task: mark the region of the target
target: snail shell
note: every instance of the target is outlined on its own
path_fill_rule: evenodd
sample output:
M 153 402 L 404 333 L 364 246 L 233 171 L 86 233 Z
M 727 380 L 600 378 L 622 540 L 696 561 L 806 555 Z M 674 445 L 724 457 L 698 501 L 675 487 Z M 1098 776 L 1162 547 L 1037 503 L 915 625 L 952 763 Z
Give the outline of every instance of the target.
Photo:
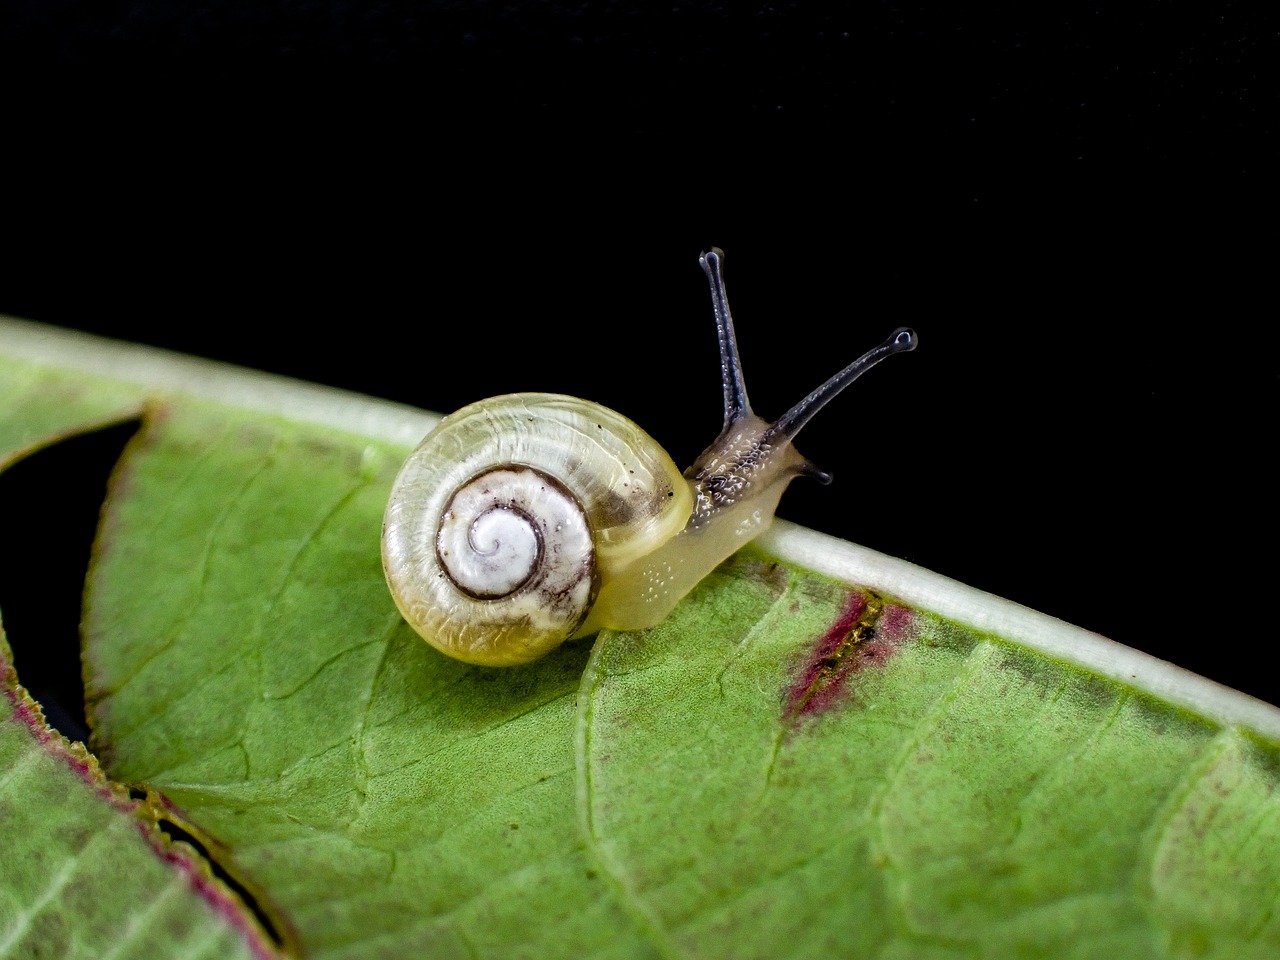
M 795 450 L 791 440 L 818 410 L 867 370 L 888 356 L 916 348 L 915 333 L 904 328 L 827 380 L 772 424 L 755 415 L 748 402 L 720 266 L 722 254 L 714 249 L 700 259 L 710 282 L 720 341 L 725 420 L 721 434 L 683 475 L 659 445 L 628 418 L 591 402 L 554 394 L 514 394 L 477 402 L 445 418 L 410 456 L 395 482 L 384 521 L 382 559 L 390 590 L 403 617 L 431 644 L 449 656 L 479 665 L 506 666 L 531 662 L 568 639 L 606 628 L 639 629 L 659 623 L 689 591 L 723 560 L 767 528 L 788 482 L 800 474 L 831 480 Z
M 680 532 L 694 510 L 691 489 L 665 451 L 631 420 L 597 404 L 563 395 L 516 394 L 479 401 L 445 418 L 411 455 L 396 480 L 384 523 L 383 564 L 395 601 L 406 620 L 440 651 L 464 661 L 494 666 L 521 664 L 538 658 L 581 630 L 603 583 Z

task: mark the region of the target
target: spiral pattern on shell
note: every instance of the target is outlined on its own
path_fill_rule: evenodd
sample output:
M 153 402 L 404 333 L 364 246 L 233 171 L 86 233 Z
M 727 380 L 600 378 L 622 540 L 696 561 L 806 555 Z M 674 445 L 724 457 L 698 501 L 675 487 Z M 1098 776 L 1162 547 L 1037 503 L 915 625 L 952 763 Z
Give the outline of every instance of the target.
M 452 657 L 487 665 L 512 665 L 534 660 L 582 630 L 602 583 L 682 530 L 693 508 L 690 488 L 662 448 L 630 420 L 604 407 L 575 398 L 545 394 L 517 394 L 481 401 L 445 418 L 408 459 L 395 482 L 384 522 L 382 552 L 385 572 L 401 614 L 427 641 Z

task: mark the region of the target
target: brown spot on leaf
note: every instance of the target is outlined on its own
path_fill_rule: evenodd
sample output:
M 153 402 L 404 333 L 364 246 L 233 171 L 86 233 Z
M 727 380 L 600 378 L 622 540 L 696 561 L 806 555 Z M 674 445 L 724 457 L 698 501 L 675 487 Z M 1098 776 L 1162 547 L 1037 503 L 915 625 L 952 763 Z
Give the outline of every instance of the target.
M 789 577 L 787 569 L 776 561 L 755 557 L 750 557 L 741 561 L 739 569 L 742 575 L 766 587 L 774 597 L 780 597 L 788 585 Z

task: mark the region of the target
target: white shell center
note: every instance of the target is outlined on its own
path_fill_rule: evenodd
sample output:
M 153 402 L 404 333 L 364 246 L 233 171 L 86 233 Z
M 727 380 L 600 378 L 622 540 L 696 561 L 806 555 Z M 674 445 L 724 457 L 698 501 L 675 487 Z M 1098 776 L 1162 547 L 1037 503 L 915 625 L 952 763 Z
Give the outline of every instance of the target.
M 575 499 L 555 481 L 536 470 L 519 467 L 493 470 L 472 479 L 458 488 L 445 509 L 436 535 L 437 558 L 457 587 L 479 599 L 498 599 L 518 593 L 527 585 L 555 595 L 583 593 L 577 602 L 584 602 L 590 591 L 591 536 Z
M 466 544 L 446 543 L 443 535 L 446 529 L 452 533 L 451 540 L 455 540 L 464 527 L 461 523 L 442 526 L 441 548 L 453 578 L 463 589 L 477 596 L 490 597 L 504 596 L 514 591 L 527 581 L 535 569 L 541 549 L 538 531 L 527 516 L 515 510 L 499 506 L 488 510 L 477 517 L 466 531 Z

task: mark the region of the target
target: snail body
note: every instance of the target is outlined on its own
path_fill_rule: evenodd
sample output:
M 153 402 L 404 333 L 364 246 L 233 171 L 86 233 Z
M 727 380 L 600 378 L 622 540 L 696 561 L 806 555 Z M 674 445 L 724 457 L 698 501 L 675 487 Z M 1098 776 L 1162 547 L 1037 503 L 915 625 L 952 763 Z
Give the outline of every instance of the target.
M 626 417 L 590 401 L 552 394 L 513 394 L 476 402 L 444 418 L 409 457 L 394 485 L 383 524 L 382 557 L 389 588 L 402 615 L 426 641 L 451 657 L 486 666 L 508 666 L 531 662 L 567 640 L 605 629 L 640 629 L 659 624 L 688 592 L 721 562 L 767 528 L 788 482 L 800 473 L 831 480 L 796 451 L 790 440 L 815 412 L 854 379 L 886 356 L 915 348 L 915 334 L 905 328 L 837 374 L 772 424 L 755 415 L 748 404 L 720 267 L 722 254 L 715 249 L 700 258 L 712 286 L 722 357 L 726 425 L 719 436 L 683 475 L 656 441 Z

